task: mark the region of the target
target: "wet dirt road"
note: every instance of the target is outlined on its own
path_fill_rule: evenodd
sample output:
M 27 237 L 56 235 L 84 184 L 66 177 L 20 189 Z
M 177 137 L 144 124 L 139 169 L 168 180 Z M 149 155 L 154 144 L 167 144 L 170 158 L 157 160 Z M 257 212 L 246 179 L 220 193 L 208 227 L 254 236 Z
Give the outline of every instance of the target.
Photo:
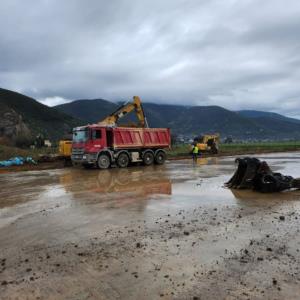
M 169 162 L 165 166 L 147 167 L 134 167 L 127 169 L 114 169 L 106 171 L 73 169 L 25 172 L 0 175 L 0 299 L 300 299 L 300 236 L 299 232 L 300 208 L 300 191 L 265 195 L 247 191 L 232 191 L 221 187 L 231 176 L 235 168 L 233 157 L 219 159 L 215 158 L 201 159 L 195 167 L 187 160 Z M 273 169 L 295 177 L 300 176 L 300 152 L 262 155 Z

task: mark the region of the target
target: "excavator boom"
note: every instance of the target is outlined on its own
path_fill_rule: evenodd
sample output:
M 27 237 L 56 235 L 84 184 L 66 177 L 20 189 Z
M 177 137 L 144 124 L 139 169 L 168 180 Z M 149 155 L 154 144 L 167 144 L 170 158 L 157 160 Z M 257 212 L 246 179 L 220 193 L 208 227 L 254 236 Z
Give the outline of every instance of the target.
M 104 126 L 116 126 L 119 120 L 120 119 L 130 113 L 134 111 L 137 115 L 138 121 L 137 127 L 148 127 L 148 125 L 140 99 L 138 96 L 134 96 L 132 102 L 128 102 L 123 105 L 104 119 L 102 121 L 98 122 L 99 125 Z

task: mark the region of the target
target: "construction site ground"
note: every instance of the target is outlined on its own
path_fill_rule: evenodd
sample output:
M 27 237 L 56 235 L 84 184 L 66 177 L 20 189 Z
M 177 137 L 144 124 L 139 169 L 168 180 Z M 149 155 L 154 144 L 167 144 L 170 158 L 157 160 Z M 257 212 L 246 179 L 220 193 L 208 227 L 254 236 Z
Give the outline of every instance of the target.
M 0 299 L 300 299 L 300 190 L 274 194 L 261 194 L 244 190 L 233 191 L 223 187 L 223 183 L 229 179 L 235 170 L 234 157 L 200 158 L 195 166 L 190 159 L 169 161 L 164 166 L 136 167 L 101 171 L 70 168 L 9 173 L 0 175 Z M 268 161 L 273 170 L 296 177 L 300 175 L 300 152 L 265 154 L 257 156 Z

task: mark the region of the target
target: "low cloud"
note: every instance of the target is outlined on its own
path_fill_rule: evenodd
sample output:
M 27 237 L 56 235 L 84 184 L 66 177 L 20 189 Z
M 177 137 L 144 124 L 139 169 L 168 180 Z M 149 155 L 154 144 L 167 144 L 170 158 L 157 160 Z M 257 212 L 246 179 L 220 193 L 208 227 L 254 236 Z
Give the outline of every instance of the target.
M 61 97 L 55 96 L 53 97 L 48 97 L 41 99 L 36 99 L 43 104 L 50 106 L 53 106 L 65 103 L 71 102 L 72 101 Z

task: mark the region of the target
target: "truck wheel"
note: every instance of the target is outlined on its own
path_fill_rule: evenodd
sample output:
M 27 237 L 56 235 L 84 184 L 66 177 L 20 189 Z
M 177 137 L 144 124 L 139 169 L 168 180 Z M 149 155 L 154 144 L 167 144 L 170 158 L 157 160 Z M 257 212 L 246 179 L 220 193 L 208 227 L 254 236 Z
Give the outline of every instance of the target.
M 152 165 L 154 161 L 154 156 L 152 152 L 146 152 L 143 157 L 143 163 L 147 166 Z
M 159 165 L 165 164 L 164 163 L 166 159 L 166 153 L 162 151 L 160 151 L 156 154 L 155 159 L 155 163 Z
M 123 153 L 122 153 L 118 156 L 117 161 L 117 163 L 118 167 L 122 168 L 126 168 L 128 166 L 129 162 L 129 158 L 127 154 Z
M 110 164 L 110 159 L 108 155 L 106 154 L 103 154 L 99 155 L 97 163 L 99 169 L 105 169 L 109 168 Z

